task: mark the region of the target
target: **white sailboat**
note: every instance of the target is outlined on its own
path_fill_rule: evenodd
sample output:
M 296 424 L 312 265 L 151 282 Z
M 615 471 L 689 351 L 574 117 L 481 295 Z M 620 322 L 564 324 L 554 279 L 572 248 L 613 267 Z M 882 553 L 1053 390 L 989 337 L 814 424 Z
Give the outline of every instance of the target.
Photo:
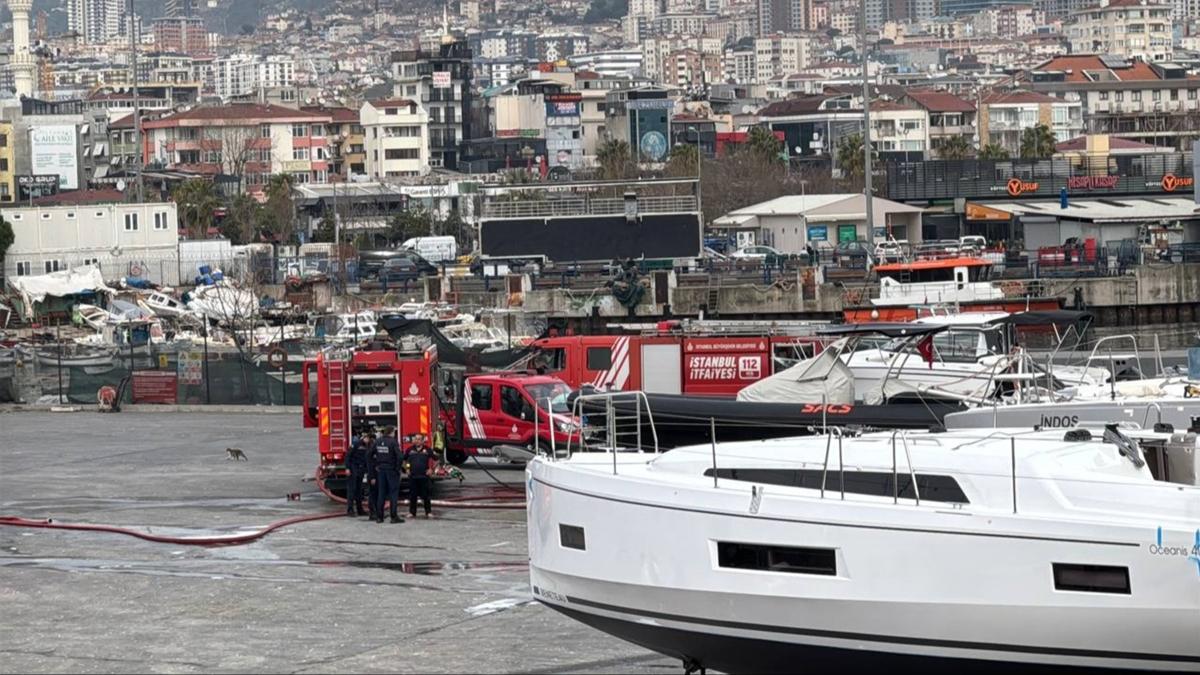
M 687 673 L 706 668 L 730 672 L 1054 672 L 1111 669 L 1194 672 L 1200 668 L 1200 538 L 1195 435 L 1112 430 L 1105 440 L 1078 429 L 1049 431 L 1012 430 L 807 437 L 686 447 L 663 453 L 595 452 L 536 458 L 527 467 L 530 573 L 534 599 L 590 626 L 681 660 Z

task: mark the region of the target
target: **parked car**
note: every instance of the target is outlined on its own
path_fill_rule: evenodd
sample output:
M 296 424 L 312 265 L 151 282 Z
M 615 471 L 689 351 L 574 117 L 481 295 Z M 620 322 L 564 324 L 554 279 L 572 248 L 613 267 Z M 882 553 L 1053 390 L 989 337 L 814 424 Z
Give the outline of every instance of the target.
M 839 242 L 833 252 L 833 259 L 835 265 L 851 267 L 866 267 L 871 257 L 867 242 L 862 240 Z
M 893 240 L 895 239 L 877 243 L 874 252 L 874 258 L 878 263 L 901 262 L 906 259 L 911 252 L 911 246 L 907 240 Z
M 767 265 L 778 265 L 789 259 L 799 259 L 807 263 L 808 253 L 796 255 L 784 253 L 772 247 L 763 245 L 756 245 L 744 247 L 730 254 L 730 258 L 736 261 L 747 260 L 759 261 Z
M 416 281 L 423 275 L 423 271 L 418 264 L 408 257 L 400 257 L 387 260 L 380 269 L 378 275 L 380 281 L 386 283 L 400 283 Z
M 425 236 L 407 239 L 399 246 L 403 250 L 413 251 L 426 260 L 434 262 L 455 262 L 458 255 L 458 248 L 454 236 Z
M 968 235 L 960 238 L 959 243 L 960 251 L 965 254 L 969 253 L 975 255 L 980 255 L 987 247 L 987 242 L 985 237 L 977 235 Z
M 931 240 L 918 245 L 914 252 L 916 259 L 936 259 L 957 256 L 960 252 L 960 245 L 958 240 Z

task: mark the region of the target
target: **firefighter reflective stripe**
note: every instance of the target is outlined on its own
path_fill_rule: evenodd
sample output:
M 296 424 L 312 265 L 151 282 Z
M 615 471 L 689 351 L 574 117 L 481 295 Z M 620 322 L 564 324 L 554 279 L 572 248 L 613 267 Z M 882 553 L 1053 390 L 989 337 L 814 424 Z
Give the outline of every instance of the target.
M 470 381 L 466 379 L 463 389 L 464 404 L 463 408 L 466 419 L 464 425 L 464 430 L 470 438 L 481 439 L 486 437 L 484 433 L 483 426 L 479 418 L 479 414 L 473 403 L 471 395 Z
M 598 389 L 604 389 L 613 388 L 622 389 L 628 384 L 630 338 L 626 336 L 617 339 L 612 348 L 612 354 L 609 368 L 599 372 L 591 382 L 592 386 Z
M 319 435 L 324 436 L 328 435 L 329 431 L 329 412 L 328 408 L 323 406 L 319 410 Z
M 430 433 L 430 429 L 429 406 L 421 404 L 419 412 L 419 432 L 428 436 Z

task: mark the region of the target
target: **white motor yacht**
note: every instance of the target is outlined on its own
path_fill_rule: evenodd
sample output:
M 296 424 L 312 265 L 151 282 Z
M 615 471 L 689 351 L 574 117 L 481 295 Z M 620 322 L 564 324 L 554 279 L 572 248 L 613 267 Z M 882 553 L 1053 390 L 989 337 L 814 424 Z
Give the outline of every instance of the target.
M 664 453 L 584 452 L 537 458 L 527 466 L 530 573 L 534 599 L 588 625 L 682 661 L 687 673 L 708 668 L 728 672 L 1093 672 L 1100 670 L 1200 671 L 1200 490 L 1197 486 L 1196 435 L 1114 430 L 1003 430 L 814 436 L 684 447 Z

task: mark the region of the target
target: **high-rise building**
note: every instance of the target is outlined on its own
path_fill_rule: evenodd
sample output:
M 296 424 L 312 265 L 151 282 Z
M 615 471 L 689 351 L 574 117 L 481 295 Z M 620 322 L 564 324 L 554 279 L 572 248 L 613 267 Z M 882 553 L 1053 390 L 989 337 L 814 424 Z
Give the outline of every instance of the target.
M 153 28 L 156 48 L 160 51 L 173 52 L 194 55 L 209 53 L 208 40 L 208 35 L 202 19 L 197 17 L 174 16 L 154 19 Z
M 166 0 L 165 5 L 166 16 L 171 17 L 188 17 L 196 15 L 196 4 L 195 0 Z
M 810 30 L 811 0 L 757 0 L 757 36 L 764 36 L 780 32 L 794 32 Z
M 127 11 L 127 0 L 67 0 L 68 30 L 80 34 L 86 44 L 93 44 L 110 42 L 126 35 L 128 20 Z

